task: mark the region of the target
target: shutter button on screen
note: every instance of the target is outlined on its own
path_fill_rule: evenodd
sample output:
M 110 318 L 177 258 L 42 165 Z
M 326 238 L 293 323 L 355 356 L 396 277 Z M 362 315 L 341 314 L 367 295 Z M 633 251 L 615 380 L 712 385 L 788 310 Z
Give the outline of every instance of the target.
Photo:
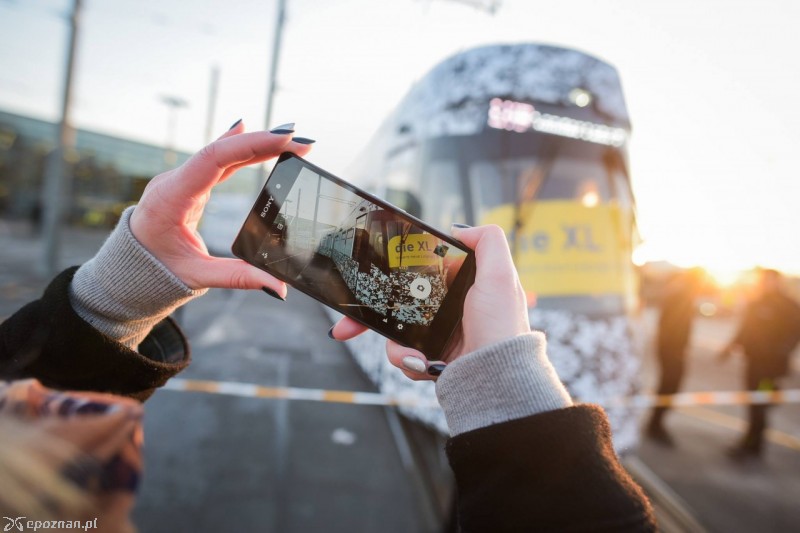
M 412 296 L 419 299 L 426 299 L 430 294 L 432 289 L 429 281 L 425 278 L 419 277 L 412 281 L 409 287 L 409 291 Z

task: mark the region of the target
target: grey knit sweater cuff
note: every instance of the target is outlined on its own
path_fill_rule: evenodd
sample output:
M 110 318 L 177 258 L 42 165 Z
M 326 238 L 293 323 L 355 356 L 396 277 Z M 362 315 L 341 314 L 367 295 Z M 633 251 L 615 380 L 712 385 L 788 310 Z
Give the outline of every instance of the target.
M 540 332 L 533 332 L 500 342 L 463 356 L 447 366 L 436 383 L 436 392 L 444 413 L 452 436 L 483 427 L 544 412 L 571 406 L 572 401 L 547 357 L 545 335 Z
M 192 290 L 177 277 L 139 243 L 130 231 L 129 220 L 134 208 L 132 207 L 124 211 L 118 224 L 96 255 L 77 270 L 70 286 L 70 302 L 78 315 L 101 332 L 135 350 L 155 325 L 180 306 L 192 299 L 205 293 L 208 289 Z

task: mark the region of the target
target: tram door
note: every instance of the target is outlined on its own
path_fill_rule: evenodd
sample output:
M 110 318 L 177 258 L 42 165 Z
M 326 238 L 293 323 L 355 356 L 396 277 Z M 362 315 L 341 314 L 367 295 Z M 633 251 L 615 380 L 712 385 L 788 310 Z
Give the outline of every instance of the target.
M 370 270 L 370 253 L 364 253 L 369 244 L 368 240 L 369 237 L 366 231 L 367 217 L 367 213 L 356 218 L 356 221 L 354 227 L 355 231 L 353 252 L 351 257 L 358 260 L 358 271 L 368 273 Z

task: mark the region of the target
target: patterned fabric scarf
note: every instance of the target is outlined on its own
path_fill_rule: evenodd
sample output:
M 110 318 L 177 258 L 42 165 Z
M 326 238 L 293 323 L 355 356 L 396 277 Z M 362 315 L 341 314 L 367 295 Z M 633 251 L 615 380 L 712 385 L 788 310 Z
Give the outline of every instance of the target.
M 142 426 L 143 406 L 136 401 L 114 395 L 88 392 L 64 392 L 48 389 L 33 379 L 8 382 L 0 381 L 0 482 L 3 489 L 0 504 L 4 516 L 26 516 L 28 520 L 96 520 L 97 528 L 104 531 L 132 531 L 129 517 L 142 469 Z M 77 499 L 66 497 L 67 493 L 76 493 L 85 505 L 72 505 Z M 41 486 L 49 477 L 54 483 Z M 51 485 L 63 485 L 61 492 Z M 35 512 L 48 516 L 34 516 Z

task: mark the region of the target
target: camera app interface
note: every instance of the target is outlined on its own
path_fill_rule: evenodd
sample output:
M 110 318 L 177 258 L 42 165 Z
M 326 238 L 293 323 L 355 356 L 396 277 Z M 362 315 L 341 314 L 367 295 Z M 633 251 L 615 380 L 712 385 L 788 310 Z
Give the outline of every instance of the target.
M 431 324 L 466 256 L 465 251 L 423 230 L 411 222 L 379 206 L 306 167 L 298 160 L 290 158 L 278 165 L 267 184 L 261 214 L 270 227 L 256 252 L 255 261 L 293 280 L 334 308 L 358 317 L 366 323 L 391 328 L 407 336 Z

